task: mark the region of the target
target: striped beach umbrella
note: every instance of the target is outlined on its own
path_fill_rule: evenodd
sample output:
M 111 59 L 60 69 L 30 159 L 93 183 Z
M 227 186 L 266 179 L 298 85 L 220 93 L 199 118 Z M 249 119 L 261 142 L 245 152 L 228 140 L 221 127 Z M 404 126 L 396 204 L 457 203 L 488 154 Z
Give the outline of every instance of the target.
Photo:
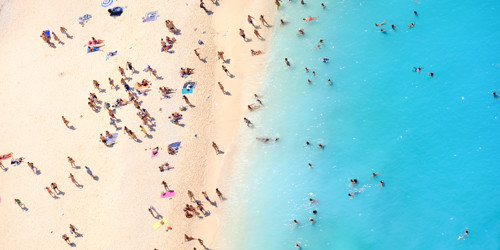
M 113 1 L 114 0 L 104 0 L 101 4 L 102 7 L 108 7 L 112 5 Z

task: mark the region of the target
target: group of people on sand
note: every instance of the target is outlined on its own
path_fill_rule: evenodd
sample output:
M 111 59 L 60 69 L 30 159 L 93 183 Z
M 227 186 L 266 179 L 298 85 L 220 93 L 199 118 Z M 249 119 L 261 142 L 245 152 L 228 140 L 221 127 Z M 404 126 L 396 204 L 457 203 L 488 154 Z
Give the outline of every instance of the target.
M 60 44 L 64 44 L 54 32 L 51 32 L 48 30 L 44 31 L 43 31 L 40 36 L 44 42 L 45 42 L 51 47 L 55 47 L 55 45 L 51 40 L 51 34 L 53 39 Z M 66 35 L 67 37 L 71 39 L 73 37 L 69 35 L 66 28 L 64 27 L 60 27 L 60 31 L 61 33 Z

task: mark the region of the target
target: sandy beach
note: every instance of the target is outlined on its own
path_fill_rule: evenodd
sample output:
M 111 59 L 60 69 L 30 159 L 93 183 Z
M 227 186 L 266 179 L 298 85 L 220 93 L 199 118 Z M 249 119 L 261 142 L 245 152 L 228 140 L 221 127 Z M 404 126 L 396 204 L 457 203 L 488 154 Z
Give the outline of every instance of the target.
M 99 2 L 28 1 L 4 1 L 0 3 L 0 26 L 4 32 L 0 40 L 2 88 L 0 102 L 2 109 L 0 155 L 13 152 L 14 158 L 26 157 L 19 166 L 11 165 L 10 158 L 3 161 L 6 171 L 0 170 L 0 237 L 3 249 L 61 249 L 69 247 L 60 235 L 67 234 L 76 247 L 88 249 L 203 249 L 197 240 L 184 242 L 184 234 L 203 239 L 205 245 L 212 250 L 217 243 L 218 225 L 224 221 L 219 211 L 225 202 L 218 199 L 214 189 L 219 188 L 223 194 L 230 188 L 224 181 L 224 172 L 233 167 L 226 163 L 232 156 L 232 143 L 239 130 L 246 127 L 243 121 L 248 105 L 255 102 L 254 96 L 262 79 L 266 60 L 266 51 L 273 28 L 264 27 L 258 19 L 261 14 L 272 24 L 275 7 L 272 1 L 220 1 L 218 5 L 205 1 L 210 16 L 200 8 L 198 0 L 160 2 L 154 1 L 115 1 L 110 7 L 124 7 L 122 16 L 111 17 Z M 149 94 L 138 99 L 155 120 L 152 132 L 146 128 L 151 137 L 146 137 L 140 130 L 141 120 L 136 116 L 137 110 L 132 103 L 116 109 L 118 131 L 109 122 L 109 115 L 103 103 L 114 103 L 117 98 L 128 99 L 117 67 L 125 68 L 129 60 L 137 72 L 125 71 L 130 87 L 145 79 L 151 82 Z M 183 210 L 186 204 L 197 205 L 189 200 L 187 190 L 192 191 L 208 212 L 203 218 L 185 218 Z M 186 106 L 181 92 L 184 82 L 197 82 L 192 94 L 185 94 L 194 106 L 180 112 L 179 106 Z M 43 30 L 54 31 L 64 44 L 55 43 L 55 48 L 49 47 L 39 36 Z M 100 142 L 98 134 L 118 133 L 117 144 L 107 147 Z M 87 44 L 91 37 L 105 41 L 101 51 L 87 53 Z M 166 36 L 177 38 L 171 52 L 161 52 L 160 40 Z M 157 220 L 148 211 L 151 205 L 168 222 L 155 231 L 152 226 Z M 97 93 L 100 111 L 95 113 L 87 104 L 89 93 Z M 265 41 L 257 39 L 247 19 L 248 14 L 253 16 Z M 56 182 L 62 193 L 53 199 L 44 188 Z M 171 198 L 160 198 L 165 180 L 176 195 Z M 158 89 L 163 86 L 176 89 L 170 98 L 162 99 Z M 143 23 L 141 19 L 149 11 L 158 11 L 158 20 Z M 171 123 L 167 116 L 174 112 L 182 113 L 181 126 Z M 174 36 L 165 26 L 165 19 L 172 20 L 180 32 Z M 167 146 L 175 142 L 181 142 L 177 155 L 168 155 Z M 180 67 L 194 68 L 195 73 L 183 79 L 179 76 Z M 134 132 L 140 141 L 135 142 L 122 130 L 126 126 Z M 148 64 L 158 71 L 159 79 L 144 71 Z M 83 26 L 79 25 L 77 19 L 86 14 L 93 16 Z M 82 237 L 74 237 L 69 230 L 69 224 L 75 225 Z M 166 162 L 175 168 L 161 173 L 158 167 Z M 252 41 L 246 42 L 237 34 L 240 27 Z M 33 162 L 40 172 L 34 175 L 26 162 Z M 227 63 L 217 60 L 217 51 L 223 51 Z M 69 178 L 71 172 L 82 186 L 77 188 Z M 13 202 L 18 198 L 27 206 L 24 211 Z M 212 205 L 203 198 L 202 191 L 206 191 L 211 200 L 217 202 Z M 213 140 L 223 153 L 217 155 L 211 146 Z M 64 115 L 74 129 L 67 128 L 60 117 Z M 250 49 L 264 51 L 263 55 L 251 56 Z M 103 91 L 99 92 L 91 83 L 97 79 Z M 93 179 L 85 172 L 87 165 L 97 177 Z M 58 31 L 61 26 L 67 28 L 70 38 Z M 225 65 L 233 77 L 226 76 L 220 65 Z M 108 76 L 120 89 L 110 89 Z M 158 156 L 152 157 L 152 150 L 155 146 L 160 148 Z M 77 168 L 71 168 L 67 156 L 75 160 Z M 221 82 L 228 94 L 223 94 L 216 82 Z M 115 51 L 116 55 L 106 60 L 106 54 Z M 192 51 L 197 48 L 204 63 Z

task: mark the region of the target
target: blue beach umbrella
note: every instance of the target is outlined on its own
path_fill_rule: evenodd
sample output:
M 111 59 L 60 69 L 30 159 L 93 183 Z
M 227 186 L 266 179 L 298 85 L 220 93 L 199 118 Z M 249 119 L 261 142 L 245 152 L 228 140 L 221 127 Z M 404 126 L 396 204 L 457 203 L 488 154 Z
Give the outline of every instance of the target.
M 114 0 L 104 0 L 101 4 L 102 7 L 108 7 L 112 5 L 113 1 Z

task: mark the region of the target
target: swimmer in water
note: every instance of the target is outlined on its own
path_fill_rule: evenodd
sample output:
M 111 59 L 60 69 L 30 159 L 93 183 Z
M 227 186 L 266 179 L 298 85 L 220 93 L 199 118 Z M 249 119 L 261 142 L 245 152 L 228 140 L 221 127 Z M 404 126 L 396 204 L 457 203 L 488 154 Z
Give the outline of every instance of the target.
M 493 92 L 493 97 L 495 98 L 499 98 L 499 95 L 495 92 Z
M 317 210 L 313 210 L 312 212 L 315 216 L 317 214 Z
M 322 59 L 322 62 L 327 63 L 328 63 L 329 59 L 325 57 L 325 58 Z
M 309 146 L 310 144 L 307 140 L 306 142 L 306 146 Z
M 434 77 L 434 73 L 432 72 L 430 72 L 429 75 L 429 77 L 432 77 L 430 78 Z
M 407 25 L 410 27 L 407 29 L 410 29 L 414 27 L 415 25 L 414 21 L 413 23 Z
M 378 27 L 385 24 L 386 23 L 386 19 L 381 23 L 375 23 L 375 26 Z
M 282 19 L 280 19 L 280 21 L 281 25 L 285 25 L 287 22 Z
M 331 79 L 328 79 L 329 85 L 330 87 L 332 84 Z
M 313 218 L 309 218 L 309 220 L 311 223 L 311 225 L 314 224 L 314 219 Z
M 318 17 L 312 17 L 310 16 L 306 18 L 303 18 L 304 21 L 309 22 L 313 20 L 318 19 Z
M 383 188 L 385 184 L 384 181 L 380 181 L 381 188 L 382 186 Z
M 304 29 L 299 29 L 298 32 L 299 33 L 298 36 L 303 36 L 305 34 L 303 30 Z
M 323 149 L 324 147 L 322 144 L 318 144 L 318 149 Z
M 382 27 L 380 30 L 381 33 L 386 33 L 386 32 Z
M 296 226 L 300 223 L 296 220 L 293 220 L 294 223 L 295 224 L 290 226 Z
M 396 27 L 393 23 L 391 26 L 393 30 L 396 30 Z
M 350 181 L 353 186 L 356 184 L 357 184 L 358 180 L 357 182 L 357 179 L 351 179 Z
M 353 197 L 356 195 L 360 194 L 362 191 L 360 190 L 361 191 L 356 191 L 348 194 L 348 196 Z
M 310 201 L 310 205 L 314 204 L 312 203 L 317 203 L 317 201 L 315 199 L 311 198 L 308 200 Z
M 374 174 L 373 172 L 371 177 L 373 178 L 377 176 L 379 174 L 377 173 L 374 172 Z

